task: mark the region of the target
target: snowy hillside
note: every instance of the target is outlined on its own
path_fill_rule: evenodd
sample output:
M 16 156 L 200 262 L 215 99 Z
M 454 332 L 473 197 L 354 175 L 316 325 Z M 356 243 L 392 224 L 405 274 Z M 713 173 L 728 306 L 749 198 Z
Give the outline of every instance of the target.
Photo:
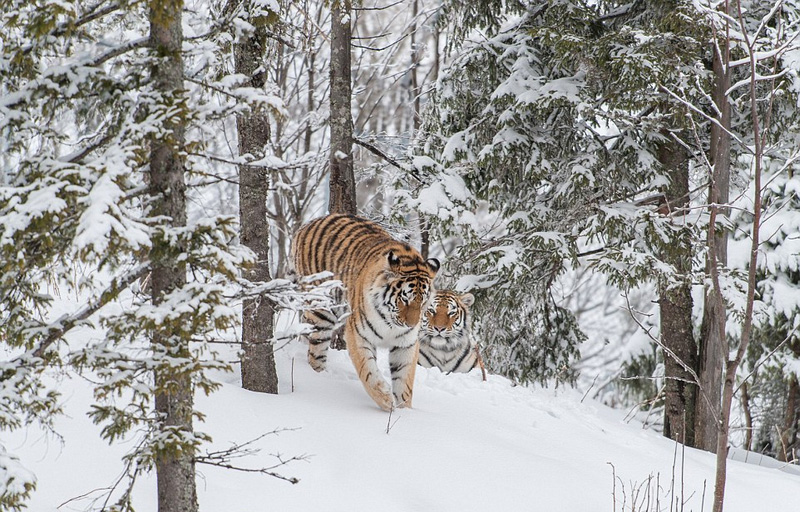
M 328 372 L 316 375 L 306 363 L 303 345 L 292 343 L 277 354 L 282 390 L 279 396 L 256 394 L 241 389 L 234 374 L 220 376 L 226 385 L 211 397 L 199 399 L 198 408 L 208 416 L 197 428 L 214 436 L 214 449 L 223 449 L 276 429 L 290 429 L 256 442 L 260 452 L 234 463 L 254 468 L 275 465 L 274 453 L 284 458 L 306 457 L 275 470 L 282 475 L 301 479 L 296 485 L 272 477 L 199 465 L 198 488 L 200 507 L 203 512 L 299 511 L 417 511 L 458 512 L 478 510 L 579 512 L 610 511 L 630 510 L 631 490 L 640 490 L 639 499 L 655 510 L 656 496 L 661 510 L 669 510 L 669 499 L 686 501 L 685 511 L 711 510 L 713 455 L 686 448 L 684 464 L 674 443 L 636 424 L 623 422 L 624 414 L 583 398 L 579 390 L 513 388 L 507 380 L 495 376 L 482 383 L 479 371 L 464 375 L 444 375 L 436 370 L 418 369 L 413 409 L 395 412 L 387 435 L 388 415 L 377 408 L 363 390 L 344 352 L 331 354 Z M 97 490 L 112 484 L 122 468 L 118 458 L 131 446 L 122 443 L 108 448 L 84 413 L 90 398 L 89 385 L 79 377 L 62 382 L 67 414 L 56 423 L 64 443 L 33 430 L 17 433 L 8 445 L 39 478 L 38 489 L 28 508 L 34 512 L 86 510 L 87 498 L 64 503 L 78 496 L 98 497 Z M 729 465 L 726 512 L 794 511 L 800 491 L 800 475 L 733 461 Z M 155 480 L 150 474 L 137 487 L 135 505 L 138 512 L 156 511 Z M 650 498 L 644 495 L 650 477 Z M 618 479 L 614 487 L 611 463 Z

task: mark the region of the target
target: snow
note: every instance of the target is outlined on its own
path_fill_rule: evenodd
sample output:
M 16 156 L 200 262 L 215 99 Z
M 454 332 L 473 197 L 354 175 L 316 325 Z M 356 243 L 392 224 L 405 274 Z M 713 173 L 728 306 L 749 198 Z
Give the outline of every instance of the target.
M 25 492 L 26 487 L 35 483 L 35 476 L 21 464 L 17 457 L 12 454 L 7 453 L 4 447 L 0 445 L 0 473 L 3 477 L 0 481 L 0 495 L 8 494 L 20 494 Z
M 278 429 L 255 444 L 262 451 L 234 462 L 252 468 L 275 465 L 277 458 L 303 457 L 273 471 L 301 480 L 295 485 L 272 477 L 198 465 L 198 498 L 202 512 L 272 510 L 315 511 L 417 511 L 529 510 L 574 512 L 613 511 L 612 490 L 619 506 L 632 487 L 658 478 L 661 505 L 670 501 L 670 482 L 675 481 L 674 497 L 684 495 L 687 511 L 712 510 L 714 455 L 696 450 L 680 448 L 660 435 L 623 420 L 624 413 L 583 398 L 581 390 L 516 387 L 496 375 L 482 383 L 479 371 L 455 376 L 418 367 L 413 408 L 395 411 L 391 417 L 377 408 L 363 390 L 345 353 L 331 351 L 328 370 L 317 375 L 305 362 L 305 346 L 293 341 L 276 354 L 281 384 L 279 395 L 258 394 L 240 389 L 236 374 L 216 374 L 224 385 L 209 397 L 197 397 L 197 408 L 208 416 L 196 428 L 213 436 L 212 450 L 224 449 Z M 85 415 L 92 393 L 86 380 L 73 376 L 59 384 L 65 398 L 66 414 L 55 423 L 63 443 L 33 428 L 13 434 L 6 444 L 39 479 L 29 510 L 37 512 L 84 510 L 90 502 L 83 498 L 58 506 L 81 495 L 97 498 L 122 470 L 119 457 L 134 445 L 132 440 L 108 446 L 98 438 L 99 429 Z M 782 464 L 771 468 L 730 460 L 725 510 L 729 512 L 792 511 L 800 488 L 800 475 L 786 473 Z M 149 474 L 141 479 L 134 493 L 134 505 L 139 512 L 156 512 L 155 476 Z M 618 479 L 612 487 L 612 465 Z

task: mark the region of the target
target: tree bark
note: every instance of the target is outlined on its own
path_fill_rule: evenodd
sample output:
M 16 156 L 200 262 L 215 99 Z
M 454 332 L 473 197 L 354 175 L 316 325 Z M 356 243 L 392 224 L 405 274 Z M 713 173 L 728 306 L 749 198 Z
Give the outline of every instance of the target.
M 756 288 L 760 234 L 762 219 L 762 171 L 764 147 L 757 103 L 756 84 L 757 77 L 756 58 L 743 18 L 741 4 L 737 3 L 739 25 L 749 57 L 749 102 L 752 128 L 754 153 L 753 164 L 753 214 L 749 260 L 746 300 L 740 342 L 735 355 L 731 360 L 727 354 L 728 344 L 724 344 L 725 352 L 725 373 L 721 397 L 720 417 L 716 451 L 716 467 L 713 512 L 723 512 L 727 467 L 727 456 L 729 439 L 731 407 L 735 390 L 735 379 L 737 370 L 744 358 L 751 339 Z M 719 275 L 712 265 L 713 292 L 717 301 L 722 302 Z M 730 84 L 729 65 L 729 56 L 726 52 L 723 56 L 723 69 L 728 70 L 726 82 Z M 716 218 L 717 210 L 712 206 L 710 224 L 712 231 Z M 731 37 L 727 32 L 724 42 L 725 48 L 729 48 Z M 727 14 L 731 14 L 730 4 L 726 1 L 724 5 Z M 724 317 L 718 321 L 723 327 L 722 332 L 724 337 Z M 722 126 L 730 126 L 730 108 L 728 107 L 728 124 Z M 727 98 L 723 93 L 722 97 L 727 105 Z M 768 121 L 770 112 L 765 117 Z M 715 251 L 713 245 L 710 250 Z
M 330 196 L 329 209 L 331 213 L 357 214 L 357 208 L 353 167 L 353 122 L 351 108 L 351 19 L 352 11 L 351 0 L 334 0 L 332 4 L 331 29 L 330 99 L 330 124 L 331 140 L 330 163 Z
M 664 436 L 693 447 L 695 438 L 694 425 L 698 392 L 694 377 L 687 367 L 697 372 L 697 346 L 693 335 L 691 281 L 690 277 L 692 256 L 691 241 L 687 232 L 681 235 L 677 243 L 668 248 L 661 257 L 676 268 L 678 283 L 670 286 L 665 282 L 659 283 L 659 301 L 662 344 L 669 350 L 665 350 L 665 399 Z M 681 218 L 679 211 L 689 205 L 689 173 L 688 156 L 682 146 L 665 130 L 666 141 L 659 145 L 657 157 L 670 176 L 670 184 L 665 193 L 668 207 L 667 213 L 677 221 Z
M 353 166 L 353 123 L 351 107 L 352 88 L 351 83 L 351 21 L 352 9 L 351 0 L 334 0 L 332 4 L 331 27 L 330 99 L 330 124 L 331 140 L 330 163 L 330 189 L 329 211 L 333 213 L 357 214 L 357 207 Z M 332 336 L 331 345 L 334 349 L 343 350 L 346 346 L 340 328 Z
M 417 32 L 418 28 L 417 19 L 419 12 L 419 4 L 418 0 L 413 0 L 412 5 L 412 23 L 410 35 L 411 55 L 411 75 L 412 97 L 414 109 L 413 118 L 413 132 L 411 136 L 411 140 L 415 140 L 421 126 L 422 113 L 421 112 L 421 103 L 422 87 L 419 76 L 419 69 L 421 52 L 419 51 L 417 41 Z M 429 259 L 430 239 L 429 223 L 423 215 L 418 213 L 420 232 L 420 253 L 423 259 Z M 438 39 L 437 41 L 436 53 L 438 54 Z M 436 76 L 432 77 L 435 81 Z
M 273 350 L 274 306 L 265 296 L 244 300 L 242 311 L 242 348 L 241 375 L 243 388 L 253 391 L 278 394 L 278 381 Z M 257 260 L 253 267 L 245 270 L 245 277 L 252 282 L 265 282 L 271 279 L 269 264 L 270 234 L 266 203 L 269 190 L 269 171 L 261 166 L 239 165 L 239 201 L 241 242 L 256 254 Z M 267 39 L 266 27 L 268 20 L 263 17 L 249 20 L 256 30 L 241 37 L 234 47 L 235 72 L 249 77 L 249 87 L 263 88 L 266 81 L 264 62 Z M 270 127 L 268 113 L 260 110 L 236 116 L 239 155 L 251 154 L 257 158 L 264 155 L 264 149 L 270 140 Z M 249 10 L 251 2 L 246 2 L 245 7 Z
M 150 159 L 150 194 L 154 199 L 152 215 L 167 219 L 165 229 L 186 226 L 186 219 L 183 150 L 185 135 L 185 115 L 175 114 L 163 120 L 164 133 L 169 134 L 152 140 Z M 165 103 L 180 107 L 183 102 L 183 66 L 181 54 L 183 1 L 179 0 L 151 0 L 149 12 L 150 32 L 150 44 L 158 59 L 152 70 L 153 87 L 163 95 Z M 160 449 L 156 455 L 156 465 L 159 512 L 197 512 L 194 455 L 192 449 L 180 449 Z M 192 436 L 193 389 L 190 373 L 161 368 L 155 374 L 155 407 L 162 431 L 176 429 L 188 438 Z M 152 269 L 150 281 L 153 305 L 162 303 L 165 294 L 181 288 L 186 284 L 186 267 L 179 259 L 181 248 L 172 246 L 168 237 L 156 231 L 151 251 Z M 171 325 L 167 324 L 155 330 L 152 339 L 155 352 L 178 358 L 189 357 L 189 342 L 184 333 L 175 332 Z
M 700 371 L 699 375 L 703 398 L 699 401 L 696 425 L 696 447 L 713 452 L 717 447 L 717 437 L 720 426 L 720 413 L 722 374 L 726 362 L 727 342 L 725 335 L 726 317 L 726 308 L 719 293 L 707 288 L 705 293 L 699 356 Z M 729 200 L 731 138 L 728 132 L 731 127 L 731 107 L 726 92 L 730 88 L 729 51 L 728 37 L 722 36 L 720 52 L 713 52 L 713 73 L 715 78 L 713 100 L 719 112 L 717 119 L 719 125 L 712 123 L 711 132 L 711 154 L 713 165 L 708 201 L 712 209 L 723 215 L 727 215 L 729 209 L 725 207 Z M 727 265 L 727 232 L 711 224 L 708 233 L 709 258 L 707 262 L 707 276 L 713 273 L 712 266 L 719 270 Z
M 783 425 L 780 432 L 780 439 L 781 445 L 777 451 L 777 459 L 784 462 L 791 462 L 793 459 L 793 449 L 797 436 L 797 418 L 798 400 L 800 400 L 800 386 L 795 374 L 789 377 L 788 387 L 788 395 Z
M 745 440 L 744 449 L 748 451 L 752 449 L 753 429 L 753 423 L 750 405 L 750 399 L 748 391 L 747 380 L 741 383 L 741 394 L 740 399 L 745 421 Z

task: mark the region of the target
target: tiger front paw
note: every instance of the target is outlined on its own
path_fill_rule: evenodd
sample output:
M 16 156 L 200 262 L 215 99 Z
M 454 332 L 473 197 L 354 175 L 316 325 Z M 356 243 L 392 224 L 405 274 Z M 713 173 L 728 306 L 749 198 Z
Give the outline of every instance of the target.
M 385 411 L 391 411 L 394 407 L 394 401 L 392 393 L 389 391 L 388 386 L 384 385 L 380 386 L 376 389 L 372 389 L 369 394 L 380 408 Z

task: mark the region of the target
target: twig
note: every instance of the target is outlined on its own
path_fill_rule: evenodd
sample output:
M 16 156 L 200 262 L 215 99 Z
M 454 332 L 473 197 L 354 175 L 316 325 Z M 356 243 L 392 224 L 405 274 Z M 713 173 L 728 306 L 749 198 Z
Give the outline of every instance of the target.
M 274 435 L 286 431 L 293 431 L 299 429 L 289 428 L 283 428 L 264 433 L 259 436 L 244 443 L 234 445 L 227 449 L 211 452 L 195 457 L 196 463 L 209 465 L 244 472 L 265 474 L 294 484 L 298 483 L 299 479 L 295 477 L 286 477 L 273 471 L 275 469 L 279 467 L 284 466 L 294 461 L 306 460 L 306 456 L 295 456 L 285 460 L 281 458 L 279 454 L 273 456 L 278 459 L 278 463 L 270 467 L 254 468 L 247 468 L 233 465 L 229 462 L 233 459 L 244 457 L 258 453 L 260 449 L 246 448 L 250 445 L 269 435 Z
M 703 491 L 701 501 L 701 507 L 700 512 L 703 512 L 704 510 L 705 493 L 706 493 L 707 480 L 705 478 L 703 481 Z
M 611 466 L 612 470 L 612 501 L 613 507 L 612 512 L 616 512 L 616 478 L 615 467 L 610 461 L 606 463 Z
M 579 401 L 582 403 L 588 395 L 594 386 L 596 382 L 599 377 L 599 374 L 597 374 L 588 388 L 582 397 L 583 398 Z
M 700 386 L 700 380 L 694 369 L 687 364 L 670 349 L 664 345 L 662 341 L 651 334 L 651 329 L 644 326 L 640 321 L 633 313 L 633 309 L 629 301 L 627 294 L 624 294 L 628 311 L 630 316 L 639 327 L 644 331 L 646 335 L 680 365 L 694 378 L 694 384 Z
M 362 139 L 354 138 L 354 142 L 368 150 L 391 165 L 403 171 L 409 172 L 415 179 L 421 183 L 425 182 L 414 169 L 403 165 L 372 144 Z
M 739 390 L 756 371 L 762 365 L 794 335 L 798 328 L 796 325 L 789 334 L 772 350 L 763 358 L 756 363 L 750 373 L 742 379 L 742 381 L 734 390 L 734 394 L 738 393 Z
M 197 458 L 195 462 L 218 467 L 225 469 L 229 469 L 244 472 L 259 473 L 274 477 L 278 479 L 286 481 L 293 484 L 297 484 L 300 480 L 295 477 L 287 477 L 270 470 L 272 469 L 289 463 L 293 461 L 302 460 L 306 459 L 303 457 L 292 457 L 291 459 L 285 460 L 279 459 L 280 463 L 270 468 L 245 468 L 222 462 L 219 462 Z
M 387 424 L 386 431 L 387 436 L 390 432 L 390 431 L 394 426 L 400 418 L 396 418 L 394 422 L 392 422 L 392 415 L 395 409 L 395 407 L 391 407 L 389 411 Z

